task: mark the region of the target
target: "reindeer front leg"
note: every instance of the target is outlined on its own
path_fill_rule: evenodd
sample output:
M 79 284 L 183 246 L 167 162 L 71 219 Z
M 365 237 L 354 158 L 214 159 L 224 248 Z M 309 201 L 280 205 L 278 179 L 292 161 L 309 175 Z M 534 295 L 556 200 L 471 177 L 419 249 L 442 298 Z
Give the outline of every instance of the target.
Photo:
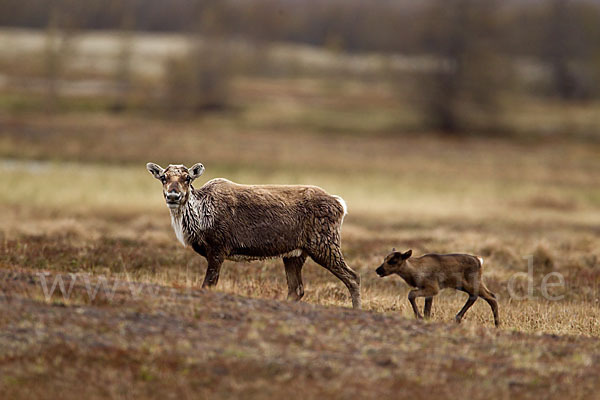
M 433 297 L 427 297 L 425 298 L 424 313 L 424 317 L 427 319 L 429 319 L 431 315 L 431 312 Z
M 423 319 L 423 317 L 419 311 L 417 307 L 415 299 L 418 297 L 423 297 L 430 298 L 434 296 L 438 293 L 438 289 L 434 287 L 426 287 L 421 289 L 415 289 L 410 291 L 408 297 L 409 300 L 416 318 L 419 319 Z M 429 312 L 426 313 L 429 314 Z
M 204 288 L 211 287 L 216 285 L 218 281 L 221 267 L 225 257 L 221 254 L 216 254 L 210 250 L 207 254 L 206 258 L 208 262 L 208 265 L 204 281 L 202 287 Z

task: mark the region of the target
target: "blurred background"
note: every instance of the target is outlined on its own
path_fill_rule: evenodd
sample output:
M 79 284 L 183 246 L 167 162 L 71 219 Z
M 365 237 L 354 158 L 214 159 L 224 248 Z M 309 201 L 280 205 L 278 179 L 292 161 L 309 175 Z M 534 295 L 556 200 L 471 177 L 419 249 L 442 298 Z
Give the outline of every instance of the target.
M 514 273 L 528 270 L 524 257 L 534 255 L 536 291 L 544 275 L 557 270 L 566 278 L 565 301 L 541 305 L 543 298 L 506 313 L 507 326 L 525 330 L 597 335 L 600 276 L 600 2 L 579 0 L 427 0 L 0 0 L 0 204 L 7 210 L 0 221 L 1 265 L 64 271 L 109 273 L 166 285 L 198 284 L 205 266 L 204 260 L 176 244 L 159 185 L 145 170 L 145 162 L 204 164 L 207 170 L 196 186 L 218 175 L 241 183 L 314 184 L 345 198 L 350 211 L 344 226 L 344 251 L 350 266 L 362 274 L 366 309 L 403 311 L 411 318 L 405 299 L 406 286 L 398 280 L 378 280 L 373 271 L 392 247 L 416 252 L 469 252 L 485 257 L 487 285 L 508 303 L 506 284 Z M 255 297 L 284 298 L 285 281 L 279 261 L 263 261 L 252 267 L 226 268 L 219 289 Z M 322 268 L 306 267 L 308 303 L 347 305 L 346 290 Z M 464 300 L 455 296 L 435 312 L 446 321 Z M 487 323 L 489 311 L 484 304 L 474 307 L 473 317 Z
M 161 118 L 191 118 L 221 112 L 247 126 L 294 126 L 328 133 L 387 134 L 434 132 L 456 135 L 474 134 L 541 137 L 568 136 L 597 141 L 600 119 L 596 112 L 600 90 L 600 4 L 595 1 L 556 0 L 500 1 L 453 0 L 449 1 L 273 0 L 175 0 L 167 2 L 156 0 L 1 0 L 0 5 L 1 44 L 0 65 L 1 109 L 3 113 L 48 112 L 130 113 Z

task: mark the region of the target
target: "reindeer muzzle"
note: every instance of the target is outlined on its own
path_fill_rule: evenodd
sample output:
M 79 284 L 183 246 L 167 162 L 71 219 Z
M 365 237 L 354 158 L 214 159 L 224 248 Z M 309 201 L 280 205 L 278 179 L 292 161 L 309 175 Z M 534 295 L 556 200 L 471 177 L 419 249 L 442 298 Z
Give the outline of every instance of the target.
M 174 191 L 170 191 L 172 192 L 168 192 L 165 196 L 165 199 L 167 204 L 170 208 L 178 206 L 180 201 L 183 198 L 182 193 Z

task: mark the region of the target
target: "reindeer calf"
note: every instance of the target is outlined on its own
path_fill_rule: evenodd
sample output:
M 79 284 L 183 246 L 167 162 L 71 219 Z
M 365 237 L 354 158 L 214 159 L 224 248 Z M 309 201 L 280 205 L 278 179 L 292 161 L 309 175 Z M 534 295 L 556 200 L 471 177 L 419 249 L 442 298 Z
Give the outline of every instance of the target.
M 403 278 L 409 285 L 417 288 L 410 291 L 408 297 L 417 319 L 423 318 L 417 307 L 415 299 L 419 297 L 425 297 L 424 315 L 426 319 L 430 317 L 433 298 L 441 289 L 450 288 L 466 292 L 469 296 L 468 300 L 455 317 L 457 323 L 460 323 L 465 313 L 480 296 L 490 305 L 493 313 L 495 326 L 499 326 L 498 306 L 494 294 L 487 289 L 482 280 L 482 259 L 468 254 L 428 254 L 411 259 L 412 249 L 404 253 L 394 251 L 385 258 L 383 264 L 375 270 L 381 278 L 391 274 L 396 274 Z

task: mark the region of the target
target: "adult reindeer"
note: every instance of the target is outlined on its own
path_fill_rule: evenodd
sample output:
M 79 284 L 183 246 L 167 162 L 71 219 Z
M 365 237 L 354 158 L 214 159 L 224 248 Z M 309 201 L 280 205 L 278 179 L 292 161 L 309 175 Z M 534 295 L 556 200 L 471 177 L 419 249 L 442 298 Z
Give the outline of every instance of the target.
M 301 270 L 307 256 L 331 272 L 344 283 L 349 290 L 354 308 L 360 308 L 360 276 L 346 265 L 341 250 L 341 225 L 346 212 L 346 205 L 342 198 L 327 193 L 317 186 L 242 185 L 220 178 L 210 180 L 197 190 L 191 183 L 204 172 L 204 166 L 199 163 L 189 168 L 182 165 L 170 165 L 165 169 L 154 163 L 148 163 L 146 167 L 151 174 L 163 183 L 163 194 L 170 211 L 173 228 L 178 239 L 185 246 L 190 245 L 198 253 L 207 259 L 209 265 L 202 287 L 209 287 L 217 284 L 221 266 L 224 260 L 248 261 L 260 259 L 283 257 L 288 287 L 288 299 L 298 301 L 304 296 Z

